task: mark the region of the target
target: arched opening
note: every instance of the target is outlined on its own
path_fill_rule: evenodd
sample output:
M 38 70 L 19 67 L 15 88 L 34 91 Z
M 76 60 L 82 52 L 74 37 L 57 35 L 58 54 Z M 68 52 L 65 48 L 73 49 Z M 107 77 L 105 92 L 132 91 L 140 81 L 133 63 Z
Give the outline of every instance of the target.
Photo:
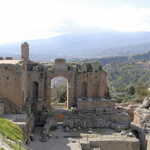
M 81 87 L 81 97 L 87 97 L 87 83 L 86 82 L 82 82 Z
M 51 81 L 51 106 L 56 109 L 58 110 L 59 109 L 63 109 L 67 107 L 67 86 L 68 80 L 66 78 L 59 76 L 58 77 L 54 77 Z
M 39 98 L 38 97 L 38 82 L 33 82 L 33 87 L 32 92 L 33 90 L 32 95 L 32 97 L 35 99 Z

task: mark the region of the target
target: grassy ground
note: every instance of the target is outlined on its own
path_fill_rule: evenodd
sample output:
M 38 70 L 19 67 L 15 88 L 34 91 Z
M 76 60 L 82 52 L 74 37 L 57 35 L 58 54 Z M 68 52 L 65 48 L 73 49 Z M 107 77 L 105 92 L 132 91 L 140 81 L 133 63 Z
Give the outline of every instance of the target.
M 21 146 L 18 141 L 23 141 L 24 137 L 23 139 L 23 133 L 20 127 L 16 125 L 10 121 L 9 120 L 0 118 L 0 134 L 3 138 L 4 141 L 11 147 L 16 150 L 26 150 Z M 14 141 L 18 142 L 18 143 L 15 143 Z M 3 150 L 3 148 L 0 149 L 1 150 Z
M 23 133 L 20 127 L 16 125 L 10 121 L 9 120 L 0 118 L 0 130 L 0 134 L 3 134 L 1 132 L 2 132 L 6 133 L 4 134 L 10 137 L 11 139 L 16 140 L 21 140 L 22 142 L 23 138 Z

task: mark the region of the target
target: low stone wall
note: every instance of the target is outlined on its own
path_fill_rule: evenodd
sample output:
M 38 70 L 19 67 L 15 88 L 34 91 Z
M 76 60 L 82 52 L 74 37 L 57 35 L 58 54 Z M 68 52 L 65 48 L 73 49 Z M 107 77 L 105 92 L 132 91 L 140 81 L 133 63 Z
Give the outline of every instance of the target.
M 115 108 L 115 101 L 111 100 L 109 100 L 103 99 L 105 100 L 102 99 L 94 100 L 91 98 L 90 98 L 83 100 L 81 98 L 77 100 L 77 109 L 80 110 L 95 110 L 99 108 L 103 108 L 103 109 L 107 108 L 111 108 L 113 111 Z
M 139 115 L 134 113 L 134 118 L 133 123 L 137 125 L 138 126 L 142 125 L 141 124 L 141 119 Z
M 110 141 L 90 141 L 90 147 L 99 147 L 100 149 L 101 150 L 114 150 L 112 149 L 117 150 L 140 150 L 140 145 L 138 140 L 131 140 L 129 139 L 128 141 L 124 140 L 120 141 L 116 140 L 117 141 L 110 140 L 112 141 L 108 140 Z
M 125 113 L 111 113 L 107 114 L 93 113 L 79 113 L 77 114 L 73 114 L 66 116 L 65 117 L 63 122 L 63 126 L 65 127 L 74 128 L 80 127 L 85 128 L 103 128 L 111 128 L 117 130 L 128 129 L 130 126 L 130 121 L 129 116 Z
M 4 59 L 8 60 L 12 60 L 14 58 L 10 57 L 7 57 Z

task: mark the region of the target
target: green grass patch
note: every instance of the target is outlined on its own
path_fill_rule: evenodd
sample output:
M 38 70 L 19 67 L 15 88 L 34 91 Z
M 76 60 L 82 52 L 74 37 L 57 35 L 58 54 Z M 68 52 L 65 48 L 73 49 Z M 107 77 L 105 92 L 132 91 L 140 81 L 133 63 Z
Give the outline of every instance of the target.
M 9 120 L 0 118 L 0 132 L 1 136 L 3 131 L 7 137 L 8 136 L 13 140 L 19 140 L 23 141 L 24 137 L 23 139 L 23 133 L 21 128 L 10 121 Z

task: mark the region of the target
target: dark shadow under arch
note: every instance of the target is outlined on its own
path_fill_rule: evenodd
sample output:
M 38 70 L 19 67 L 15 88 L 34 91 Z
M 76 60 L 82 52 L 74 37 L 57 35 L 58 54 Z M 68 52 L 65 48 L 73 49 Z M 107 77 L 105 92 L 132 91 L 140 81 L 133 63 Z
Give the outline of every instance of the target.
M 81 87 L 81 97 L 87 97 L 87 83 L 86 82 L 82 82 Z
M 38 82 L 34 81 L 36 82 L 33 82 L 32 87 L 33 88 L 32 91 L 32 97 L 35 99 L 39 98 L 38 97 Z

